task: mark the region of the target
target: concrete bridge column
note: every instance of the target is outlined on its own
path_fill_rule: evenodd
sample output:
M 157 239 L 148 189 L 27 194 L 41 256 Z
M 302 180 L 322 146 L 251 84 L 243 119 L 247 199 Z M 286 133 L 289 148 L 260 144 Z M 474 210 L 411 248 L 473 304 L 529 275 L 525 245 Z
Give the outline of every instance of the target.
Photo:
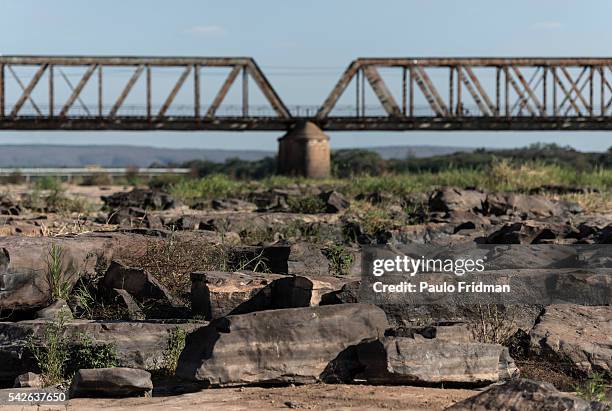
M 301 176 L 309 178 L 324 178 L 330 176 L 331 168 L 329 138 L 318 126 L 311 122 L 303 121 L 299 121 L 285 135 L 278 139 L 279 143 L 278 162 L 278 172 L 281 174 L 295 176 Z

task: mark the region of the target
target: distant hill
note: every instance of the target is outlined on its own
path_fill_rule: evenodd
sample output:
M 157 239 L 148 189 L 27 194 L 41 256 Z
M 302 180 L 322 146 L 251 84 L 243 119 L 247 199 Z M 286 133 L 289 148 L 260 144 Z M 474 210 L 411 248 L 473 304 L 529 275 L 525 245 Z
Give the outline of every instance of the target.
M 238 158 L 251 161 L 270 156 L 275 156 L 277 152 L 269 151 L 244 150 L 196 149 L 178 149 L 132 146 L 111 145 L 105 146 L 62 145 L 0 145 L 0 167 L 80 167 L 92 165 L 98 165 L 104 167 L 123 167 L 128 166 L 147 167 L 154 163 L 164 164 L 173 163 L 179 164 L 194 159 L 222 162 L 229 158 Z M 378 153 L 385 159 L 403 159 L 409 156 L 419 158 L 449 154 L 460 151 L 467 152 L 473 152 L 471 148 L 428 146 L 395 146 L 391 147 L 371 147 L 366 149 Z

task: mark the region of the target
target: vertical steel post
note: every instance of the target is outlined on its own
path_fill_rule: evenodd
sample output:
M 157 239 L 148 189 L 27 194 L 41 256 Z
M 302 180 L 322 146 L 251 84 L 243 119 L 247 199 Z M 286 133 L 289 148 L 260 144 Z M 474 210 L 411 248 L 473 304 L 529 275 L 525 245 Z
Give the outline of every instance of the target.
M 0 118 L 4 117 L 5 115 L 5 66 L 4 64 L 0 64 Z
M 593 116 L 593 112 L 594 90 L 593 86 L 594 72 L 593 66 L 590 66 L 589 81 L 589 112 L 590 116 Z
M 103 116 L 103 71 L 101 63 L 98 68 L 98 116 L 101 117 Z
M 558 81 L 557 76 L 556 67 L 552 67 L 553 81 L 553 113 L 554 117 L 558 117 L 557 97 L 557 85 Z
M 604 67 L 600 65 L 599 69 L 600 77 L 600 113 L 602 117 L 605 113 L 605 87 L 604 89 L 605 81 L 605 76 Z
M 355 108 L 356 112 L 356 116 L 359 117 L 360 115 L 360 70 L 358 70 L 355 74 L 356 95 L 356 106 Z
M 52 118 L 54 114 L 54 66 L 50 64 L 48 68 L 48 77 L 49 75 L 48 81 L 49 81 L 48 85 L 49 91 L 48 89 L 48 94 L 49 102 L 48 100 L 49 108 L 49 117 Z
M 454 68 L 453 66 L 449 66 L 449 116 L 453 116 L 454 94 Z
M 500 117 L 500 98 L 501 98 L 500 94 L 501 89 L 500 91 L 501 84 L 500 86 L 501 74 L 501 69 L 498 65 L 498 67 L 496 67 L 496 106 L 495 113 L 496 117 Z
M 504 90 L 505 98 L 505 114 L 507 118 L 509 118 L 511 114 L 510 110 L 511 110 L 510 104 L 509 85 L 509 71 L 508 66 L 504 66 L 505 92 Z
M 402 67 L 402 113 L 404 117 L 406 116 L 407 100 L 407 71 L 406 67 Z
M 248 117 L 249 113 L 248 100 L 248 73 L 247 68 L 248 67 L 244 66 L 242 72 L 242 113 L 243 117 Z
M 194 114 L 196 119 L 199 120 L 200 118 L 200 65 L 194 63 Z
M 547 117 L 547 79 L 548 67 L 544 66 L 543 69 L 543 93 L 542 100 L 543 98 L 542 105 L 542 114 Z
M 409 87 L 409 113 L 410 117 L 414 117 L 414 70 L 413 66 L 410 66 L 409 69 L 410 84 Z
M 361 81 L 361 87 L 360 85 L 361 91 L 361 116 L 365 118 L 366 113 L 365 98 L 365 74 L 362 68 Z
M 146 115 L 149 120 L 152 118 L 152 84 L 151 67 L 147 63 L 146 68 Z
M 458 117 L 463 117 L 462 100 L 462 83 L 463 79 L 462 78 L 463 74 L 462 71 L 462 67 L 459 65 L 456 66 L 457 70 L 457 104 L 456 113 Z

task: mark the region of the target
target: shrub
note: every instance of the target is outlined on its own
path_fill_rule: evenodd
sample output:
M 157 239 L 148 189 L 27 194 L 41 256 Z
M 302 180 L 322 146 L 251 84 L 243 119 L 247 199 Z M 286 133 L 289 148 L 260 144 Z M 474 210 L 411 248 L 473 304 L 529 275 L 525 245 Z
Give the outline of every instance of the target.
M 184 348 L 187 335 L 187 332 L 183 328 L 176 326 L 169 334 L 166 348 L 163 353 L 163 361 L 159 370 L 165 375 L 171 376 L 175 374 L 179 358 Z
M 92 339 L 85 334 L 80 334 L 75 343 L 71 345 L 66 370 L 67 375 L 72 374 L 80 369 L 107 368 L 117 367 L 119 363 L 117 351 L 115 345 L 111 343 L 94 343 Z
M 64 335 L 65 331 L 66 317 L 60 314 L 57 319 L 44 326 L 41 338 L 36 338 L 31 336 L 26 345 L 36 361 L 46 385 L 54 385 L 62 383 L 65 377 L 66 365 L 69 359 L 69 346 L 67 337 Z
M 87 186 L 103 186 L 112 184 L 112 177 L 108 173 L 102 172 L 98 172 L 91 175 L 84 177 L 80 185 Z
M 354 260 L 354 255 L 341 244 L 335 244 L 328 247 L 323 250 L 324 255 L 328 258 L 331 273 L 338 276 L 348 275 Z
M 604 402 L 606 399 L 606 388 L 607 384 L 604 373 L 591 373 L 583 384 L 576 387 L 576 392 L 578 396 L 588 401 L 597 401 Z
M 58 192 L 62 190 L 62 184 L 60 178 L 50 176 L 46 176 L 36 180 L 35 184 L 35 188 L 39 190 L 45 190 L 58 191 Z
M 326 204 L 320 197 L 316 196 L 305 196 L 301 197 L 290 197 L 287 199 L 287 203 L 291 212 L 305 214 L 314 214 L 325 213 L 326 209 Z

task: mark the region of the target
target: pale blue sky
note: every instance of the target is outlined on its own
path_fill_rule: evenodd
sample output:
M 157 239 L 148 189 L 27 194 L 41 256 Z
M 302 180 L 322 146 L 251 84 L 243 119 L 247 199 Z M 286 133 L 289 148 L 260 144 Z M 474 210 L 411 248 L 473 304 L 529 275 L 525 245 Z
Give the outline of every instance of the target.
M 320 104 L 348 63 L 356 57 L 390 56 L 612 56 L 611 2 L 607 0 L 515 0 L 511 2 L 484 0 L 384 0 L 376 1 L 342 0 L 281 1 L 129 0 L 81 1 L 73 0 L 2 0 L 0 18 L 0 54 L 194 55 L 209 56 L 253 56 L 262 67 L 286 104 Z M 416 133 L 346 133 L 331 133 L 333 147 L 380 145 L 408 145 L 425 144 L 502 147 L 524 145 L 534 141 L 558 142 L 587 150 L 603 150 L 612 145 L 612 135 L 608 133 Z M 274 133 L 26 133 L 4 132 L 0 134 L 0 143 L 114 143 L 178 147 L 275 149 L 278 135 Z

